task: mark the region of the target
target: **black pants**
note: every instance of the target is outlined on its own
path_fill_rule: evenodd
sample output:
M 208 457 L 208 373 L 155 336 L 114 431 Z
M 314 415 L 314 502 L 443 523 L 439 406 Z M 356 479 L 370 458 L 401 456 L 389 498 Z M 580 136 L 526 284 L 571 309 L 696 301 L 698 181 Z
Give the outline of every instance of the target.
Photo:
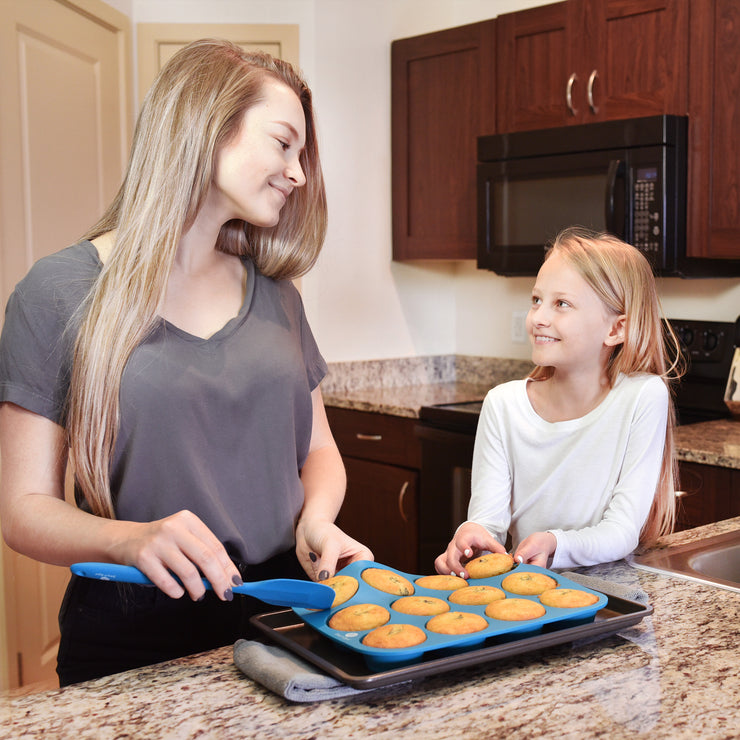
M 59 614 L 61 637 L 57 661 L 57 673 L 63 686 L 232 644 L 239 638 L 254 636 L 249 620 L 251 616 L 278 608 L 248 596 L 235 594 L 232 602 L 221 601 L 210 589 L 202 601 L 194 603 L 187 594 L 179 599 L 172 599 L 155 587 L 116 583 L 78 577 L 73 575 L 66 592 Z M 291 550 L 258 565 L 237 565 L 245 582 L 276 578 L 308 578 Z

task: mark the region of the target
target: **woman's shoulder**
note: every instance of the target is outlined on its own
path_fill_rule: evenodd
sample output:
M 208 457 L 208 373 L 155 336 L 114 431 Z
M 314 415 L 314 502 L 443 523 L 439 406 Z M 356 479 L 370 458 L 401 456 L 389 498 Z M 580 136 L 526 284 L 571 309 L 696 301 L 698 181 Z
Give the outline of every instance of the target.
M 69 292 L 85 294 L 89 289 L 91 282 L 100 274 L 101 264 L 94 246 L 89 241 L 84 241 L 38 259 L 17 286 L 15 291 L 27 296 L 44 296 L 57 299 Z

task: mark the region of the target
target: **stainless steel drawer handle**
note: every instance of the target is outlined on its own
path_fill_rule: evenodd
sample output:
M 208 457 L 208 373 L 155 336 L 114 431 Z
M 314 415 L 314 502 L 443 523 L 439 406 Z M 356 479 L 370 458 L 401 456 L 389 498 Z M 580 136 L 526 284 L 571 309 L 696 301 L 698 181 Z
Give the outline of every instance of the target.
M 577 77 L 576 73 L 572 73 L 569 77 L 566 87 L 566 101 L 567 107 L 570 113 L 575 116 L 578 112 L 573 105 L 572 94 L 573 84 L 577 81 Z
M 406 523 L 408 523 L 408 519 L 404 511 L 404 498 L 409 486 L 409 481 L 405 481 L 402 486 L 399 493 L 398 500 L 398 509 L 402 520 Z
M 593 114 L 598 114 L 599 108 L 595 105 L 594 98 L 594 85 L 595 81 L 598 77 L 598 73 L 595 68 L 591 73 L 588 80 L 587 87 L 587 98 L 589 106 Z
M 356 439 L 364 441 L 382 441 L 382 435 L 378 434 L 370 434 L 356 433 Z

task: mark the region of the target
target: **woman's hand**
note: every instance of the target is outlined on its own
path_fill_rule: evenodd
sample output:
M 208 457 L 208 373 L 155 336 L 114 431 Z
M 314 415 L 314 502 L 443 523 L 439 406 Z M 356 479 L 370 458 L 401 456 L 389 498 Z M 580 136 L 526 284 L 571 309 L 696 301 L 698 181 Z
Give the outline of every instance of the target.
M 536 532 L 524 539 L 519 545 L 515 553 L 515 560 L 520 558 L 522 562 L 547 568 L 551 557 L 554 553 L 556 549 L 557 543 L 556 537 L 550 532 Z
M 301 565 L 307 574 L 314 580 L 322 581 L 334 575 L 336 571 L 357 560 L 374 560 L 373 554 L 368 548 L 349 536 L 333 523 L 325 519 L 315 518 L 301 518 L 296 529 L 296 554 Z
M 240 574 L 221 543 L 199 517 L 186 509 L 163 519 L 148 523 L 126 522 L 115 522 L 120 526 L 110 553 L 112 561 L 137 567 L 159 588 L 171 598 L 180 598 L 186 591 L 193 600 L 200 600 L 206 592 L 202 577 L 209 580 L 218 598 L 229 601 L 233 599 L 232 587 L 243 583 Z
M 505 553 L 505 548 L 482 526 L 473 522 L 466 522 L 457 530 L 446 551 L 435 559 L 435 568 L 438 573 L 458 575 L 464 578 L 469 577 L 462 563 L 463 557 L 467 561 L 485 552 L 494 552 Z

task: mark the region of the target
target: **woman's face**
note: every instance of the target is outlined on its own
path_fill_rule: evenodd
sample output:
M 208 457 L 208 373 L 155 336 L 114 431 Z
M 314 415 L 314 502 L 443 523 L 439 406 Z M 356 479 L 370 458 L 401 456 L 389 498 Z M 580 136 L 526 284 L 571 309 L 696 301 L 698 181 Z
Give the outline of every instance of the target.
M 267 227 L 277 225 L 282 207 L 293 190 L 304 185 L 306 181 L 299 159 L 306 141 L 306 126 L 304 113 L 298 97 L 287 85 L 267 77 L 263 86 L 261 100 L 245 112 L 240 129 L 234 138 L 217 153 L 215 178 L 209 196 L 209 206 L 214 208 L 221 223 L 234 219 L 240 219 L 256 226 Z

